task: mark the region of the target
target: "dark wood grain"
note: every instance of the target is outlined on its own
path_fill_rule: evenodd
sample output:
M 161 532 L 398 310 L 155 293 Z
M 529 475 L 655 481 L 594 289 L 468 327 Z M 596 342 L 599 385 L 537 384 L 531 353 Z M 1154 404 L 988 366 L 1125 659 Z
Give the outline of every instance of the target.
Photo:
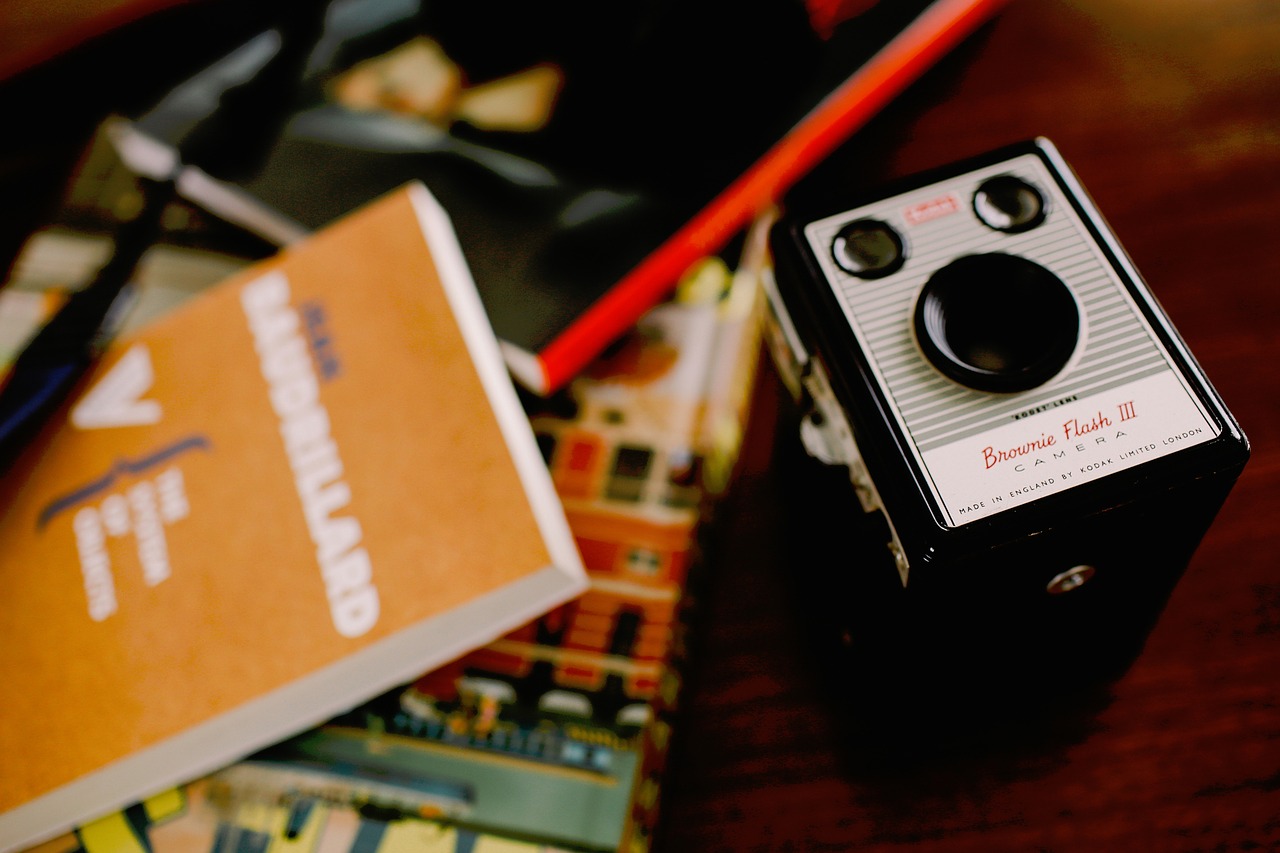
M 1253 443 L 1252 458 L 1134 666 L 1105 691 L 943 746 L 907 767 L 865 769 L 847 745 L 848 720 L 829 698 L 824 671 L 805 640 L 805 603 L 792 578 L 817 567 L 793 565 L 773 447 L 777 389 L 766 371 L 743 472 L 714 544 L 717 557 L 666 785 L 661 849 L 668 850 L 1190 851 L 1280 849 L 1280 381 L 1280 6 L 1259 0 L 1019 0 L 851 142 L 864 169 L 849 180 L 871 184 L 1040 134 L 1052 138 L 1078 173 Z

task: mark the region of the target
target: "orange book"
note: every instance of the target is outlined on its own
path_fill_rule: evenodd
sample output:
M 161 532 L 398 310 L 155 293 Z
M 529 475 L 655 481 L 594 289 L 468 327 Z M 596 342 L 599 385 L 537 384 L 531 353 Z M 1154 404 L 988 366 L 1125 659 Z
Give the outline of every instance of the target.
M 422 185 L 409 185 L 194 299 L 177 311 L 114 345 L 0 488 L 0 851 L 22 847 L 206 773 L 326 719 L 500 636 L 582 591 L 585 577 L 560 505 L 446 216 Z

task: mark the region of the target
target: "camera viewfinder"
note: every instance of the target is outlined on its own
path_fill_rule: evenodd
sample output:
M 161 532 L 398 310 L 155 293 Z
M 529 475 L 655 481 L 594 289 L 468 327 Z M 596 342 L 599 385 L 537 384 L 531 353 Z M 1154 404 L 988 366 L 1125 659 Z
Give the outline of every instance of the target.
M 1010 233 L 1016 233 L 1032 230 L 1045 220 L 1045 205 L 1043 197 L 1037 189 L 1020 178 L 1010 175 L 1001 175 L 984 181 L 975 192 L 973 199 L 974 212 L 983 223 L 994 230 Z
M 833 239 L 831 249 L 834 260 L 845 271 L 857 277 L 868 279 L 879 278 L 893 273 L 901 267 L 906 257 L 901 237 L 892 227 L 878 220 L 863 219 L 851 222 L 842 227 Z

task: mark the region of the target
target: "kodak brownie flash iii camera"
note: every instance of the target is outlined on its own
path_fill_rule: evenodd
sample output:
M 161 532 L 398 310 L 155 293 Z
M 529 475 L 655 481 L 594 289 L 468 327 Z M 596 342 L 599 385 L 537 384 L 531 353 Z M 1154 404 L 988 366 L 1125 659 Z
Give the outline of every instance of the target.
M 838 618 L 845 643 L 917 676 L 970 679 L 984 673 L 1013 685 L 1123 669 L 1138 650 L 1249 455 L 1246 439 L 1060 155 L 1047 140 L 1035 140 L 910 182 L 881 197 L 818 212 L 789 211 L 772 232 L 775 280 L 768 289 L 772 314 L 768 337 L 773 358 L 795 401 L 801 443 L 854 497 L 848 511 L 832 512 L 834 498 L 801 484 L 828 540 L 817 594 Z

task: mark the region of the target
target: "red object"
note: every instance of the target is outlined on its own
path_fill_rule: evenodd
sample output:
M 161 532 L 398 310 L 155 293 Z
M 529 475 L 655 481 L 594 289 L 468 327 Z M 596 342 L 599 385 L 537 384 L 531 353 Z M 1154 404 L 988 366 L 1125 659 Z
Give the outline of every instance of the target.
M 669 239 L 650 254 L 538 355 L 544 387 L 532 389 L 545 394 L 561 388 L 651 307 L 668 295 L 683 272 L 699 259 L 722 248 L 726 242 L 924 72 L 998 10 L 1008 0 L 939 0 L 824 100 L 734 182 Z

